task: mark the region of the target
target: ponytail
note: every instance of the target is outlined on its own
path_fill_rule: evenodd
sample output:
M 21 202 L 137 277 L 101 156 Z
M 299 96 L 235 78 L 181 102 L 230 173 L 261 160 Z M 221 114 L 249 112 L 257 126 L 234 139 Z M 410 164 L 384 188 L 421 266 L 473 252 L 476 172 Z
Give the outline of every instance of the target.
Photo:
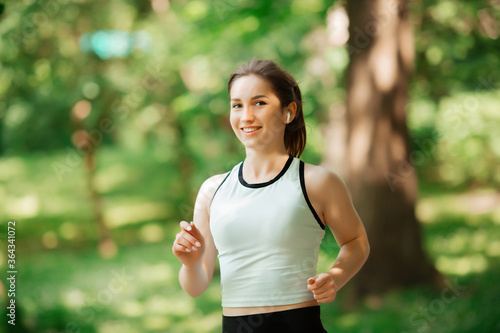
M 295 102 L 297 106 L 296 114 L 294 118 L 290 123 L 286 125 L 284 139 L 285 147 L 290 155 L 300 158 L 305 148 L 306 142 L 306 129 L 303 111 L 302 98 L 300 89 L 298 85 L 293 86 L 293 91 L 294 99 L 290 102 Z

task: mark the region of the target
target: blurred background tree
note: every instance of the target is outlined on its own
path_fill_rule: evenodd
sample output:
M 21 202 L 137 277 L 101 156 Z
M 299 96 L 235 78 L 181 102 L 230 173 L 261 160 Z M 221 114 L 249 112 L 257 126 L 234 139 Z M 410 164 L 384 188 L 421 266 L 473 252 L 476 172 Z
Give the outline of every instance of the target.
M 383 293 L 393 288 L 423 283 L 436 283 L 442 279 L 424 252 L 420 228 L 415 213 L 418 186 L 414 166 L 414 153 L 410 151 L 410 137 L 406 121 L 406 107 L 408 99 L 408 83 L 414 64 L 413 24 L 411 20 L 409 3 L 405 1 L 347 1 L 347 12 L 349 24 L 347 49 L 351 58 L 347 71 L 347 96 L 344 128 L 340 131 L 346 134 L 331 145 L 342 146 L 344 154 L 333 155 L 330 159 L 339 158 L 332 166 L 339 165 L 353 197 L 353 202 L 367 230 L 371 248 L 370 257 L 350 285 L 358 299 L 361 295 Z M 345 13 L 337 7 L 338 14 Z
M 18 274 L 23 286 L 18 297 L 27 331 L 69 330 L 74 322 L 82 332 L 136 332 L 167 330 L 186 332 L 217 331 L 221 314 L 216 279 L 208 294 L 195 301 L 185 298 L 176 281 L 177 262 L 170 257 L 170 245 L 180 219 L 191 220 L 194 199 L 201 182 L 212 174 L 225 172 L 245 156 L 229 125 L 226 80 L 236 67 L 253 57 L 274 59 L 295 75 L 302 86 L 309 143 L 302 158 L 309 163 L 323 163 L 347 178 L 350 164 L 344 162 L 351 146 L 344 144 L 347 116 L 351 116 L 352 93 L 347 85 L 350 54 L 345 42 L 356 37 L 355 24 L 348 30 L 351 3 L 320 0 L 269 1 L 239 0 L 64 1 L 60 0 L 39 1 L 25 0 L 7 3 L 0 20 L 0 217 L 18 220 L 18 249 L 24 269 Z M 414 223 L 415 247 L 424 246 L 440 272 L 497 296 L 494 282 L 500 271 L 493 263 L 500 256 L 498 197 L 500 178 L 499 86 L 498 26 L 500 5 L 497 0 L 465 1 L 424 0 L 408 2 L 414 33 L 414 69 L 409 79 L 407 113 L 408 138 L 409 166 L 420 181 L 416 211 L 424 237 L 420 243 Z M 447 317 L 415 326 L 407 320 L 437 296 L 419 291 L 388 299 L 384 314 L 379 303 L 367 302 L 367 309 L 345 314 L 335 303 L 327 307 L 339 316 L 326 317 L 327 328 L 338 331 L 401 331 L 429 329 L 436 331 L 496 330 L 494 305 L 479 314 L 470 314 L 477 304 L 495 304 L 486 296 L 462 296 L 461 302 L 446 305 Z M 92 152 L 94 189 L 102 203 L 102 220 L 120 249 L 115 258 L 103 262 L 98 255 L 99 233 L 85 178 L 85 156 Z M 124 270 L 135 279 L 109 301 L 102 296 L 114 272 Z M 330 265 L 338 249 L 330 233 L 322 246 L 322 266 Z M 79 129 L 70 118 L 76 114 L 83 120 Z M 200 321 L 186 320 L 192 314 L 200 314 Z M 376 1 L 390 9 L 393 2 Z M 357 45 L 362 54 L 371 48 Z M 376 308 L 378 316 L 369 315 Z M 371 27 L 359 26 L 362 32 Z

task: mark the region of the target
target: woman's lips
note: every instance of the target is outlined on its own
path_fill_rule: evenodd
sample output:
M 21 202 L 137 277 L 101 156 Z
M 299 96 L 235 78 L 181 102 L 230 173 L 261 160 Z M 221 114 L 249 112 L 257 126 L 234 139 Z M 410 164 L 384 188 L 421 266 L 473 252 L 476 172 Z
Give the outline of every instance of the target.
M 252 127 L 247 127 L 241 128 L 242 131 L 245 136 L 249 136 L 253 135 L 259 131 L 262 127 L 256 126 Z

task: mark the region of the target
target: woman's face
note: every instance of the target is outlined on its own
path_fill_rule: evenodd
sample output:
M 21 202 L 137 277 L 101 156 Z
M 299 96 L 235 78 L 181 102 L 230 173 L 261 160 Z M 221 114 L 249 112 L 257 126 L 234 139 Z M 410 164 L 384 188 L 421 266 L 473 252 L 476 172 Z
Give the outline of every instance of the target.
M 233 130 L 238 138 L 246 148 L 270 149 L 284 147 L 284 134 L 286 122 L 286 115 L 276 94 L 274 93 L 272 85 L 266 80 L 254 75 L 247 75 L 239 78 L 233 82 L 230 92 L 230 104 L 231 102 L 230 122 Z

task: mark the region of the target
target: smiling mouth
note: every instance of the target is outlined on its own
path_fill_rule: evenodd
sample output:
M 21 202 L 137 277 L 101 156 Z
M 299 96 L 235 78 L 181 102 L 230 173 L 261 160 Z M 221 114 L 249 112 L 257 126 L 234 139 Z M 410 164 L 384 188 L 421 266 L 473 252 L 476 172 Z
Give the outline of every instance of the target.
M 261 128 L 262 127 L 244 127 L 246 128 L 241 128 L 241 130 L 245 133 L 249 133 L 247 134 L 255 132 Z

